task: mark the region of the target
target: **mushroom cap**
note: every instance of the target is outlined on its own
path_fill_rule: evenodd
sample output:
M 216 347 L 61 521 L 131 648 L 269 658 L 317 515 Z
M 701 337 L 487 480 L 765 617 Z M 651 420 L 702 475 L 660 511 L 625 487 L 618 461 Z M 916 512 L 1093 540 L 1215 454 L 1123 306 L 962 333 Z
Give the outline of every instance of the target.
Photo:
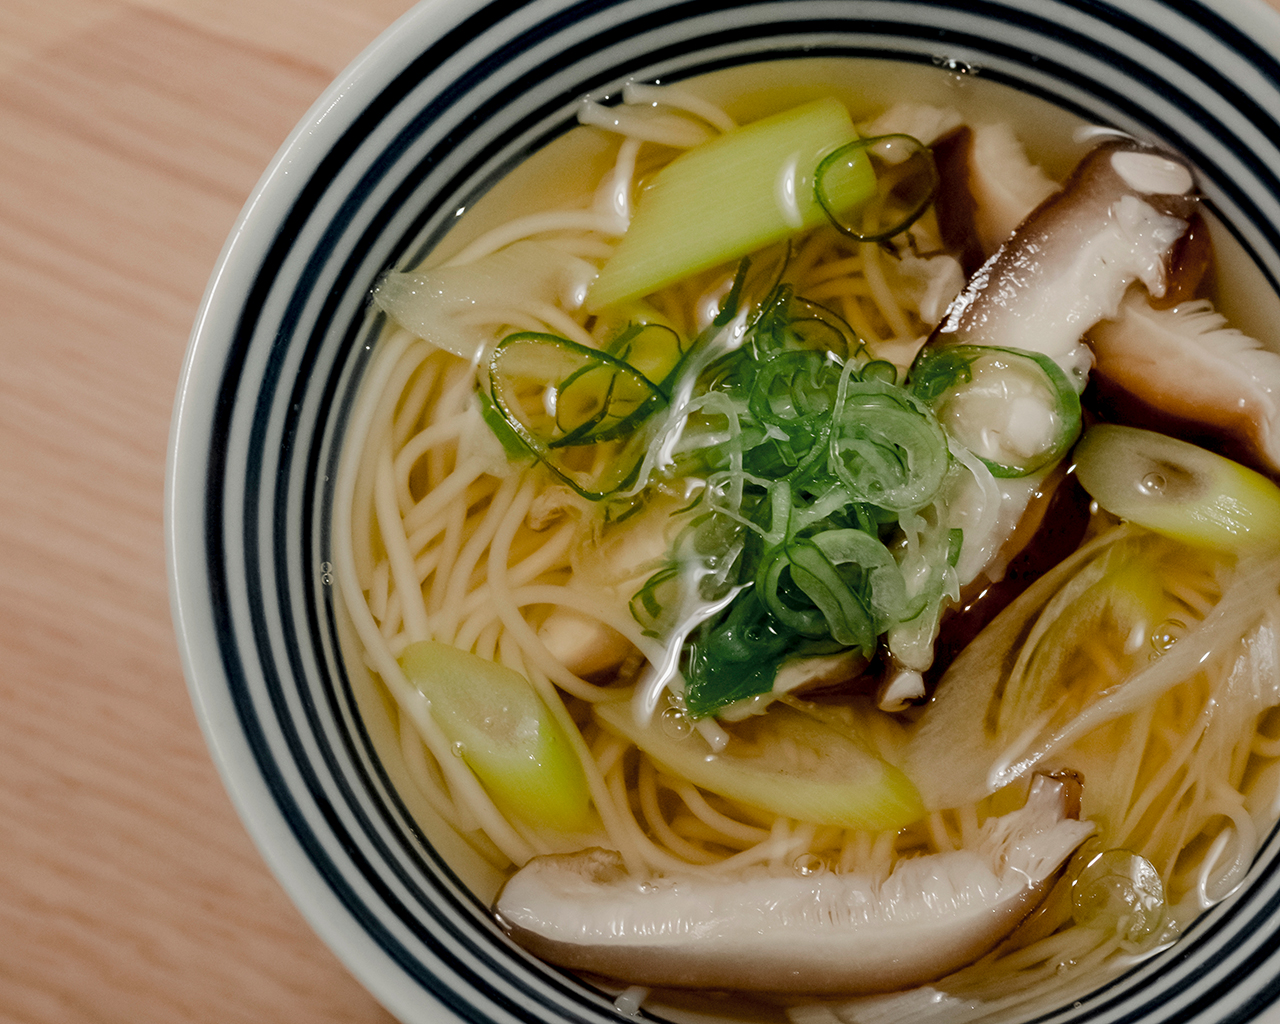
M 1193 177 L 1186 165 L 1162 152 L 1125 138 L 1102 143 L 1084 157 L 1060 190 L 1039 205 L 971 279 L 969 285 L 953 303 L 931 344 L 961 343 L 999 346 L 1038 352 L 1061 359 L 1079 343 L 1084 332 L 1100 320 L 1114 315 L 1128 286 L 1138 280 L 1154 295 L 1164 294 L 1169 256 L 1186 229 L 1196 202 Z
M 1067 816 L 1067 784 L 1038 776 L 1024 808 L 987 822 L 975 848 L 902 860 L 886 879 L 855 873 L 779 871 L 762 867 L 724 877 L 691 870 L 688 875 L 638 879 L 627 873 L 617 852 L 595 849 L 574 854 L 536 858 L 507 881 L 494 906 L 500 922 L 520 945 L 553 963 L 642 985 L 777 993 L 846 994 L 892 991 L 931 981 L 979 958 L 1007 936 L 1040 901 L 1051 878 L 1094 827 Z

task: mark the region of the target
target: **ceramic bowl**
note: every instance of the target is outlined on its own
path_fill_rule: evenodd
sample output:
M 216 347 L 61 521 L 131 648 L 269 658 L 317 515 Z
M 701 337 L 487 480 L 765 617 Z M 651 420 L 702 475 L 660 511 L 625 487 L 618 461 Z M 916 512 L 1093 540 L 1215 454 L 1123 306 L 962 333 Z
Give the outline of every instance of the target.
M 403 774 L 363 682 L 347 668 L 331 576 L 329 508 L 343 433 L 372 341 L 363 316 L 371 287 L 386 266 L 436 239 L 511 166 L 573 125 L 579 97 L 616 95 L 628 79 L 669 81 L 752 62 L 835 56 L 873 57 L 1001 83 L 1095 121 L 1169 144 L 1194 162 L 1207 199 L 1266 288 L 1280 283 L 1280 17 L 1257 0 L 710 0 L 537 0 L 525 4 L 427 0 L 388 30 L 316 103 L 266 172 L 225 247 L 194 329 L 174 415 L 167 507 L 174 615 L 193 701 L 227 787 L 268 863 L 319 934 L 387 1008 L 406 1023 L 610 1022 L 631 1009 L 608 991 L 532 960 L 506 941 L 442 839 L 428 837 L 399 785 Z M 1280 840 L 1272 833 L 1243 888 L 1204 915 L 1173 948 L 1040 1019 L 1056 1023 L 1280 1020 Z M 658 1006 L 642 1012 L 659 1019 L 681 1015 Z

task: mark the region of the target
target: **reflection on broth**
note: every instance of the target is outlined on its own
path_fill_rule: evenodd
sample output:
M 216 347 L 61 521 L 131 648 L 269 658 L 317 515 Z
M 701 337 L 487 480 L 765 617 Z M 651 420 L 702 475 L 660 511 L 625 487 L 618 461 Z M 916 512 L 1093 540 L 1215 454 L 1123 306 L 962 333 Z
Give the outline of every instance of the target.
M 671 87 L 630 86 L 619 105 L 583 104 L 580 126 L 502 181 L 422 263 L 388 273 L 373 297 L 385 327 L 352 421 L 335 508 L 335 574 L 357 637 L 353 651 L 378 681 L 408 801 L 517 943 L 636 999 L 693 1000 L 743 992 L 797 1021 L 1003 1017 L 1068 1000 L 1169 941 L 1243 879 L 1280 793 L 1277 643 L 1280 517 L 1274 395 L 1280 357 L 1229 324 L 1242 299 L 1217 274 L 1214 226 L 1200 210 L 1192 170 L 1174 154 L 1084 126 L 1061 111 L 985 82 L 933 70 L 823 59 L 732 70 Z M 1253 403 L 1243 418 L 1221 414 L 1231 395 Z

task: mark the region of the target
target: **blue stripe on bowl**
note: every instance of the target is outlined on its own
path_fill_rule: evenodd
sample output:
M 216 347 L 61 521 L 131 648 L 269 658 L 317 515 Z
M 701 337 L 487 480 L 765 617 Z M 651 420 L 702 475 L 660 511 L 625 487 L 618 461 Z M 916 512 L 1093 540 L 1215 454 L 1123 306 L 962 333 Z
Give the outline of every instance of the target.
M 207 453 L 204 542 L 224 684 L 282 821 L 299 849 L 351 915 L 349 925 L 381 949 L 388 973 L 402 975 L 468 1021 L 613 1020 L 610 998 L 541 963 L 513 972 L 505 939 L 421 836 L 378 761 L 338 654 L 332 596 L 316 569 L 328 556 L 327 514 L 341 433 L 368 349 L 359 313 L 377 268 L 442 236 L 454 208 L 469 204 L 513 163 L 571 125 L 572 101 L 582 93 L 608 93 L 629 76 L 676 78 L 746 61 L 809 54 L 888 57 L 920 63 L 940 54 L 974 61 L 984 75 L 1168 141 L 1205 169 L 1211 195 L 1275 284 L 1280 248 L 1277 224 L 1238 181 L 1243 174 L 1263 182 L 1270 211 L 1280 203 L 1275 147 L 1231 147 L 1238 132 L 1275 139 L 1277 63 L 1202 4 L 973 4 L 956 13 L 950 4 L 797 0 L 791 3 L 677 3 L 645 14 L 637 3 L 483 7 L 434 40 L 356 109 L 338 108 L 346 127 L 297 192 L 259 264 L 228 351 Z M 1274 836 L 1248 890 L 1203 918 L 1177 948 L 1044 1020 L 1249 1020 L 1275 999 L 1280 903 Z M 1252 97 L 1200 53 L 1199 30 L 1211 30 L 1272 88 L 1268 97 Z M 471 65 L 443 92 L 427 89 L 438 70 L 490 37 L 503 39 L 492 55 Z M 1200 83 L 1194 93 L 1172 94 L 1151 69 L 1155 52 L 1193 71 Z M 1144 108 L 1153 95 L 1179 109 L 1173 126 L 1149 119 Z M 752 37 L 758 23 L 772 24 L 784 48 L 762 52 Z M 489 141 L 478 136 L 477 125 L 490 117 L 504 121 L 503 132 Z M 1112 85 L 1098 86 L 1076 68 L 1108 66 Z M 1065 59 L 1043 59 L 1030 52 L 1034 39 Z M 546 54 L 548 43 L 572 40 L 557 57 Z M 1238 161 L 1229 175 L 1214 172 L 1229 155 Z M 621 52 L 637 34 L 645 46 L 627 56 Z M 1235 109 L 1227 122 L 1218 111 L 1219 96 Z M 347 940 L 337 931 L 325 936 L 340 952 Z

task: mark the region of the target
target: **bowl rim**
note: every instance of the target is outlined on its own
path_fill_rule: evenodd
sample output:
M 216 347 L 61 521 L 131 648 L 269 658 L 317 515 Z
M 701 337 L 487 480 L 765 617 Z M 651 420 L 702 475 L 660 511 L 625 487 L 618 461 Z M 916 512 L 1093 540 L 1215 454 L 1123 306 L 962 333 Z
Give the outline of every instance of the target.
M 230 338 L 240 317 L 242 297 L 253 287 L 253 274 L 272 243 L 299 187 L 320 170 L 327 145 L 355 123 L 373 99 L 390 85 L 397 72 L 419 56 L 429 42 L 457 33 L 469 20 L 512 5 L 471 0 L 424 0 L 394 22 L 327 87 L 286 139 L 252 191 L 226 241 L 209 280 L 192 330 L 175 397 L 165 472 L 165 535 L 171 611 L 190 697 L 207 744 L 233 804 L 267 864 L 312 927 L 364 985 L 396 1016 L 415 1020 L 423 1014 L 427 993 L 417 984 L 388 971 L 384 953 L 363 931 L 351 927 L 351 913 L 293 837 L 262 777 L 229 696 L 221 665 L 207 563 L 203 505 L 216 389 L 206 385 L 224 374 Z M 1264 0 L 1212 0 L 1195 5 L 1222 25 L 1248 37 L 1276 66 L 1280 66 L 1280 14 Z M 436 1001 L 425 1020 L 466 1019 L 465 1008 L 450 1004 L 442 994 L 431 995 Z M 1148 0 L 1121 0 L 1120 6 L 1160 7 Z M 544 5 L 537 2 L 522 6 L 527 11 Z

